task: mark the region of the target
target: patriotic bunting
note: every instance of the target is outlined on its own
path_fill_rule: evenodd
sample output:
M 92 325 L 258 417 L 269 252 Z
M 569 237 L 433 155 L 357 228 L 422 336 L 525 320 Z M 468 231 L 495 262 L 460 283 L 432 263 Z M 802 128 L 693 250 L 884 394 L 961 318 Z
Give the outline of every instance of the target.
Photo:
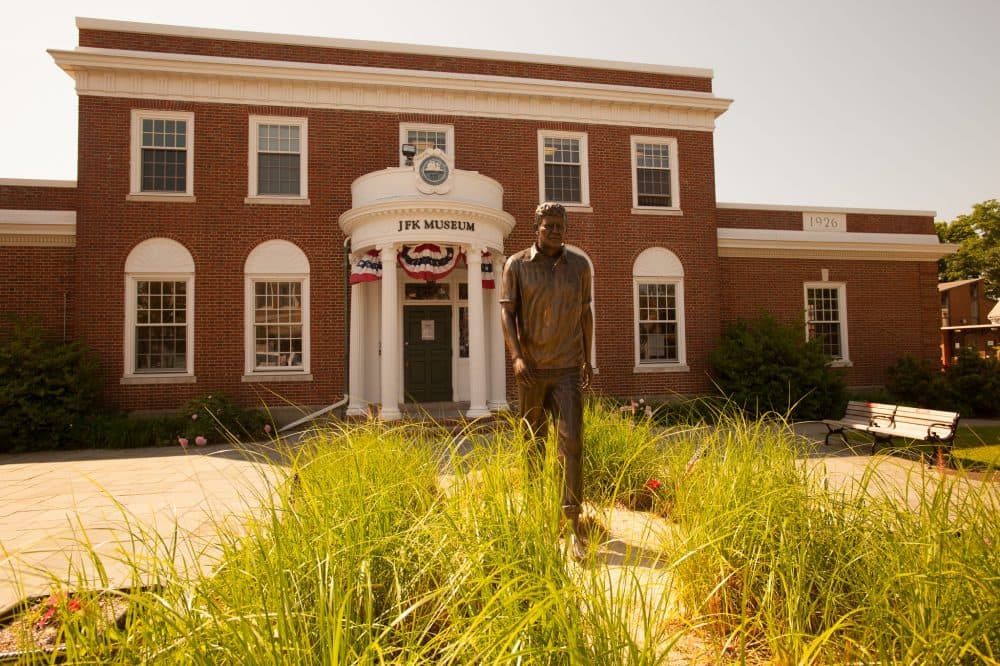
M 380 280 L 382 275 L 382 264 L 379 252 L 376 250 L 370 250 L 364 255 L 353 265 L 350 280 L 351 285 L 371 281 Z
M 427 243 L 414 246 L 404 246 L 398 256 L 398 262 L 406 274 L 415 279 L 434 281 L 446 278 L 460 263 L 467 265 L 465 253 L 458 251 L 453 247 L 448 246 L 443 248 L 434 244 Z M 353 264 L 351 273 L 350 285 L 382 279 L 382 264 L 379 252 L 371 249 Z M 493 265 L 490 260 L 490 254 L 487 250 L 483 255 L 481 267 L 482 285 L 484 289 L 495 289 Z

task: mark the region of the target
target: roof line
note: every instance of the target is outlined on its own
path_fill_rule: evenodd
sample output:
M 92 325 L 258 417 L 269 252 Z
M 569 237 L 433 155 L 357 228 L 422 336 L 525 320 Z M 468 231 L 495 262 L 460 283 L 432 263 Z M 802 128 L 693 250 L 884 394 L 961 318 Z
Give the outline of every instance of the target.
M 372 51 L 465 58 L 484 60 L 496 60 L 641 72 L 712 79 L 715 75 L 712 69 L 673 66 L 558 56 L 497 51 L 337 38 L 303 36 L 286 34 L 193 27 L 81 17 L 76 18 L 77 29 L 85 29 L 240 41 Z

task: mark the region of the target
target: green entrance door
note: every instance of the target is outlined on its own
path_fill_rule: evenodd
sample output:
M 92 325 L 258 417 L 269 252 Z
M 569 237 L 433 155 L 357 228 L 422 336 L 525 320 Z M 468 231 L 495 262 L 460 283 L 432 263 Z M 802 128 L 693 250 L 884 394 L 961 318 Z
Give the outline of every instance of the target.
M 453 397 L 452 383 L 451 306 L 405 306 L 404 311 L 404 391 L 407 402 L 428 402 L 451 401 Z

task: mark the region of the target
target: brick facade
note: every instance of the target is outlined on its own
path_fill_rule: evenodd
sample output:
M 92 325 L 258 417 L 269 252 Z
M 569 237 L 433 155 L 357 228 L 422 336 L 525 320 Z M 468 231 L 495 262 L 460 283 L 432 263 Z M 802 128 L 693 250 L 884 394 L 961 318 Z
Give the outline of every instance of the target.
M 719 208 L 715 200 L 713 132 L 642 124 L 579 122 L 471 113 L 403 113 L 326 105 L 262 106 L 255 104 L 81 94 L 79 101 L 79 169 L 76 189 L 0 186 L 0 209 L 76 210 L 75 248 L 0 247 L 4 267 L 0 303 L 5 310 L 35 312 L 52 328 L 62 328 L 64 293 L 68 332 L 94 349 L 103 363 L 108 401 L 125 408 L 170 408 L 193 396 L 221 390 L 247 404 L 291 402 L 306 405 L 330 404 L 343 395 L 346 376 L 346 280 L 344 236 L 336 221 L 352 207 L 351 184 L 359 176 L 399 164 L 399 123 L 447 124 L 455 128 L 455 168 L 478 172 L 503 185 L 503 209 L 518 221 L 503 248 L 509 255 L 533 242 L 532 213 L 538 202 L 538 129 L 584 132 L 589 143 L 590 212 L 570 211 L 568 241 L 589 254 L 595 273 L 596 390 L 613 395 L 691 394 L 711 391 L 706 357 L 727 323 L 768 310 L 789 323 L 803 317 L 803 282 L 820 280 L 824 268 L 829 281 L 846 283 L 851 385 L 882 384 L 885 367 L 902 353 L 936 357 L 939 313 L 934 260 L 720 257 L 717 229 L 801 231 L 801 211 Z M 502 59 L 497 56 L 439 55 L 277 43 L 194 34 L 152 34 L 116 29 L 81 28 L 81 47 L 429 72 L 710 93 L 711 76 Z M 188 249 L 195 263 L 195 383 L 123 385 L 125 313 L 123 290 L 125 260 L 136 245 L 150 238 L 170 238 Z M 297 245 L 309 258 L 311 287 L 311 381 L 274 384 L 244 382 L 244 264 L 253 247 L 269 239 L 282 239 Z M 688 372 L 635 373 L 633 263 L 649 247 L 663 247 L 677 256 L 684 268 L 684 317 Z M 129 201 L 130 115 L 133 109 L 159 109 L 194 113 L 194 202 Z M 247 203 L 248 118 L 253 115 L 308 117 L 309 205 L 256 205 Z M 681 215 L 649 215 L 633 213 L 630 136 L 666 136 L 677 140 Z M 933 215 L 850 213 L 848 231 L 869 234 L 933 234 Z

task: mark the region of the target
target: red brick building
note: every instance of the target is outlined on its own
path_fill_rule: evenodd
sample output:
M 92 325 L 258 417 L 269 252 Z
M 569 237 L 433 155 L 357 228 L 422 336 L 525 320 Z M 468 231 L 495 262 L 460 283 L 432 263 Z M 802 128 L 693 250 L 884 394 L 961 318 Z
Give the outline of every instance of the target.
M 882 384 L 886 366 L 903 353 L 937 358 L 940 320 L 935 260 L 950 250 L 934 234 L 933 213 L 719 204 L 715 196 L 713 129 L 731 101 L 713 94 L 711 70 L 79 19 L 79 48 L 49 53 L 75 81 L 79 97 L 79 165 L 76 183 L 0 180 L 1 309 L 40 315 L 47 327 L 92 346 L 102 361 L 108 401 L 129 409 L 170 408 L 193 396 L 220 390 L 245 403 L 324 405 L 348 398 L 352 413 L 379 404 L 386 419 L 398 416 L 403 402 L 466 401 L 471 416 L 505 408 L 510 394 L 494 283 L 505 257 L 533 242 L 532 212 L 540 200 L 561 200 L 569 210 L 569 241 L 592 263 L 596 330 L 592 352 L 597 390 L 614 396 L 687 394 L 711 391 L 707 356 L 727 322 L 768 310 L 788 322 L 805 320 L 803 335 L 820 335 L 855 387 Z
M 976 351 L 980 356 L 1000 359 L 1000 302 L 985 297 L 982 278 L 972 278 L 939 284 L 941 315 L 941 363 L 946 367 L 955 362 L 963 348 L 970 348 Z

